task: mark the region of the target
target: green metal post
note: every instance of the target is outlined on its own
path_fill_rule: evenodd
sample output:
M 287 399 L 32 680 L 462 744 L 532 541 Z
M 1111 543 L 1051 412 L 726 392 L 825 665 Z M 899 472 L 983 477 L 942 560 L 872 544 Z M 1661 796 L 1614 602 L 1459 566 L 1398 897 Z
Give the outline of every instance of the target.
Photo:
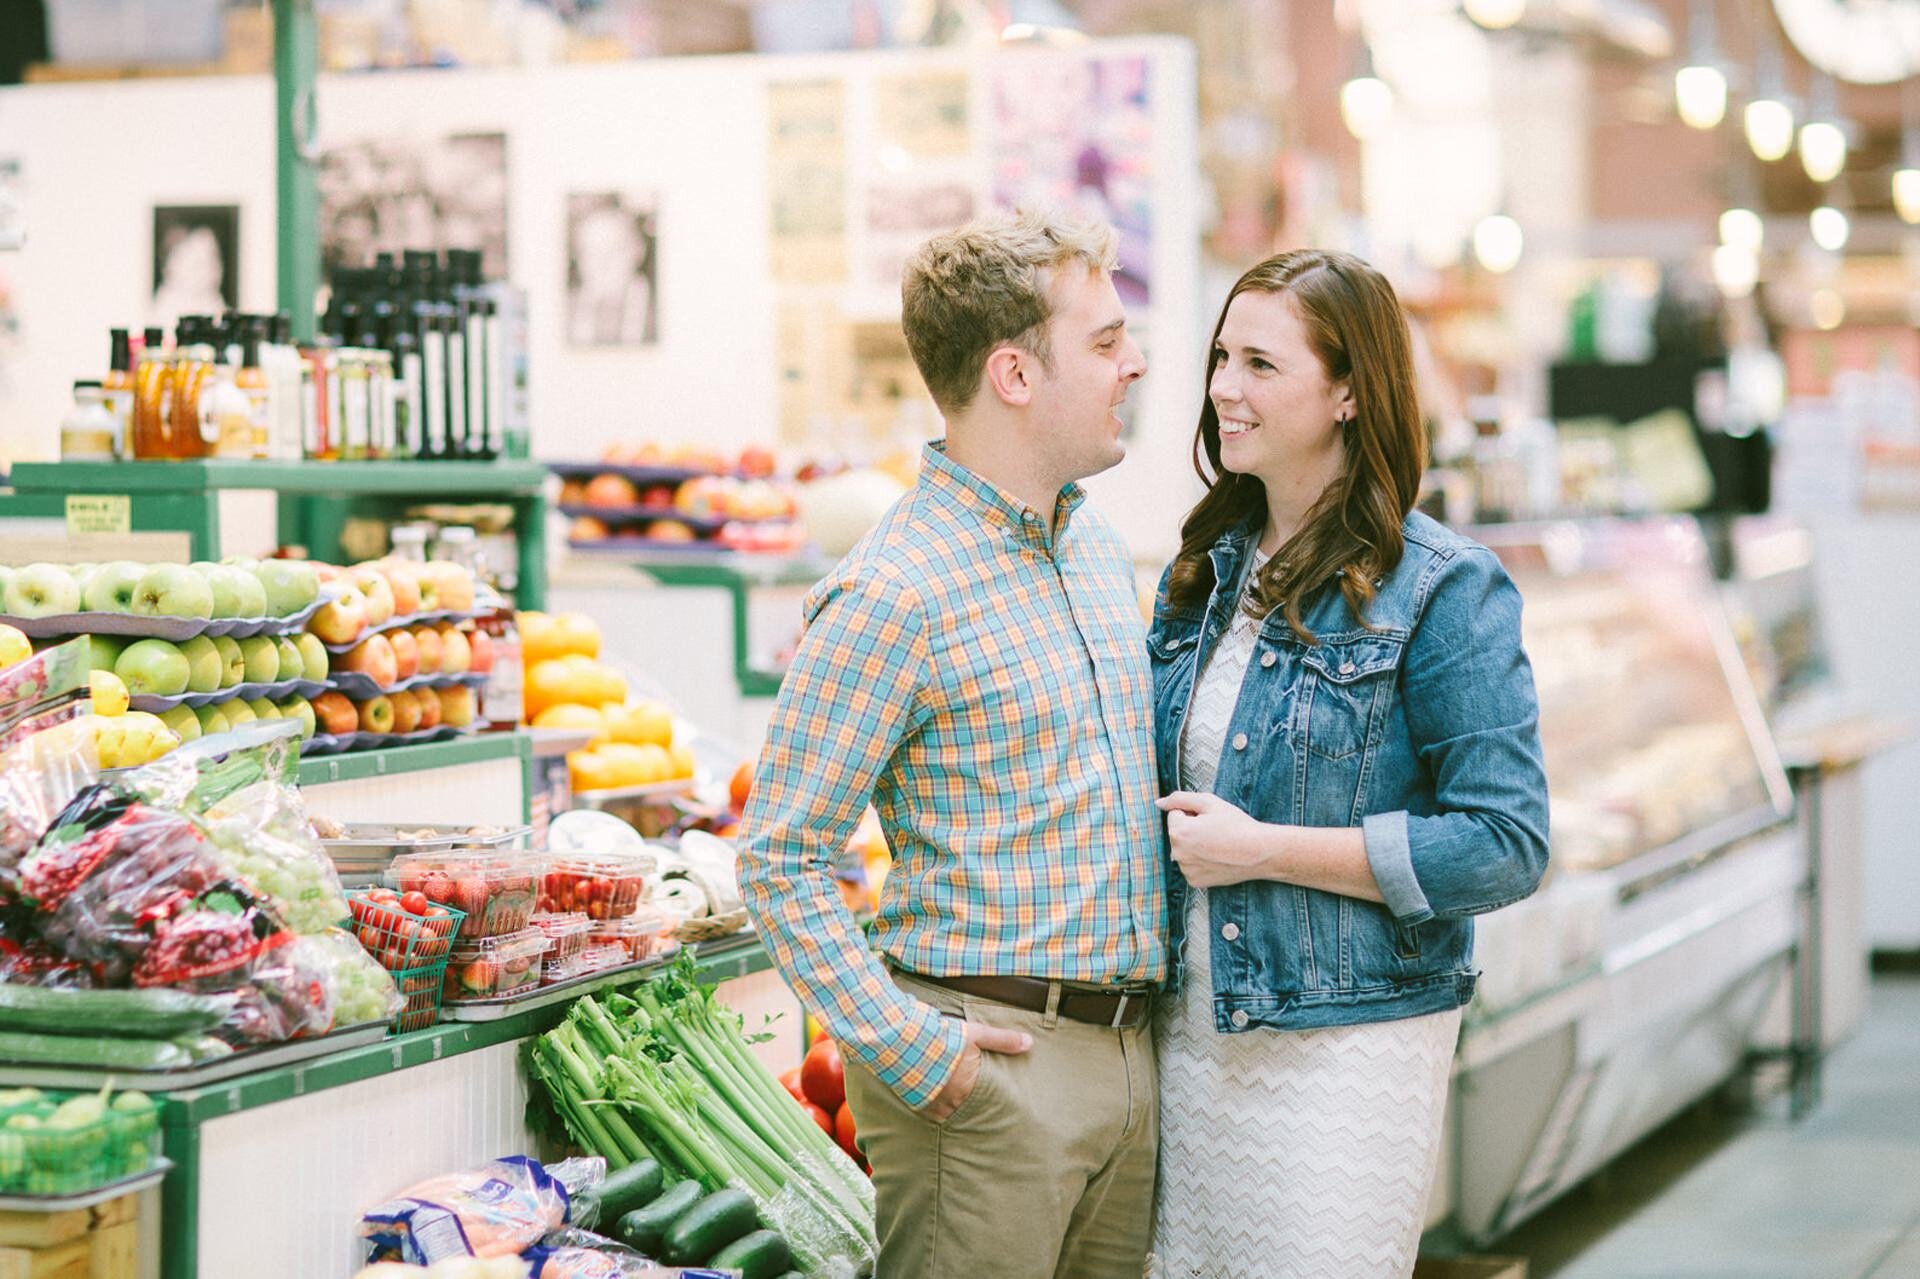
M 294 340 L 304 344 L 313 340 L 320 259 L 318 224 L 317 152 L 315 147 L 317 38 L 312 0 L 273 0 L 276 87 L 278 306 L 291 315 Z

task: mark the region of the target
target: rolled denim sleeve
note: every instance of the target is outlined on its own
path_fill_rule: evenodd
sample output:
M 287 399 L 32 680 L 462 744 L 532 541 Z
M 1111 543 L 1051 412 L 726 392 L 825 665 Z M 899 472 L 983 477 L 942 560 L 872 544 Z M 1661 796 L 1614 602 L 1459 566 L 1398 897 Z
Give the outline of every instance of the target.
M 1548 861 L 1548 792 L 1538 730 L 1538 702 L 1530 664 L 1522 646 L 1520 594 L 1498 559 L 1486 548 L 1472 547 L 1454 555 L 1439 568 L 1405 656 L 1401 679 L 1404 711 L 1416 755 L 1433 781 L 1433 812 L 1399 811 L 1369 816 L 1362 825 L 1367 857 L 1388 909 L 1404 924 L 1483 913 L 1525 897 L 1537 888 Z

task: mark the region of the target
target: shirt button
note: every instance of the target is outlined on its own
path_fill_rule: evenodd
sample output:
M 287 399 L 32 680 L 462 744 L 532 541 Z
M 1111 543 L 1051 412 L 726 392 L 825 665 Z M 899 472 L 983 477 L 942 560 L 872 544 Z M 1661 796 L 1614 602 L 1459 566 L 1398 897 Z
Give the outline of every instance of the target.
M 1273 651 L 1268 651 L 1261 656 L 1261 667 L 1271 667 L 1277 662 L 1277 656 Z
M 1349 675 L 1353 674 L 1356 668 L 1352 662 L 1345 662 L 1339 668 L 1339 673 L 1343 675 Z
M 1229 922 L 1222 927 L 1221 934 L 1224 939 L 1230 941 L 1236 940 L 1240 934 L 1240 929 L 1236 923 Z
M 1249 1015 L 1243 1010 L 1237 1010 L 1231 1014 L 1229 1021 L 1237 1028 L 1243 1028 L 1249 1023 Z
M 1233 748 L 1237 751 L 1243 751 L 1246 747 L 1248 743 L 1248 736 L 1243 732 L 1235 735 L 1233 739 Z

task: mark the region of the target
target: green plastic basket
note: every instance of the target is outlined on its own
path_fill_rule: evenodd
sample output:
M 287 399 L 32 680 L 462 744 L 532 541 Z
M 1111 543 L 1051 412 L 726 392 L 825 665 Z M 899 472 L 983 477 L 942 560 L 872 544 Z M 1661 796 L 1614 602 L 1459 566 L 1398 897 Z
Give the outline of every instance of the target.
M 433 904 L 446 913 L 425 918 L 409 917 L 395 907 L 370 901 L 367 890 L 354 890 L 348 894 L 353 931 L 365 949 L 388 971 L 407 1003 L 391 1023 L 396 1034 L 427 1028 L 438 1020 L 444 976 L 452 946 L 466 918 L 466 912 L 440 903 Z
M 423 1029 L 436 1024 L 440 1010 L 447 960 L 443 957 L 436 962 L 417 968 L 391 972 L 395 984 L 407 1001 L 402 1011 L 395 1016 L 393 1030 L 400 1033 Z
M 55 1092 L 40 1100 L 7 1106 L 0 1122 L 0 1194 L 59 1195 L 82 1193 L 145 1171 L 162 1151 L 158 1105 L 147 1097 L 130 1109 L 111 1108 L 98 1121 L 71 1128 L 52 1128 L 44 1126 L 54 1115 L 60 1103 L 80 1094 Z

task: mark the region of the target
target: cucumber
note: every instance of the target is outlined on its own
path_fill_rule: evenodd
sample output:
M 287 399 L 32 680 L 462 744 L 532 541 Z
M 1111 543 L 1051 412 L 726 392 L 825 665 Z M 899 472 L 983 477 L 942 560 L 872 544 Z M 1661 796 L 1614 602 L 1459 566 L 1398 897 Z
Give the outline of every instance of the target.
M 727 1245 L 703 1264 L 714 1270 L 740 1270 L 743 1279 L 774 1279 L 786 1272 L 793 1263 L 791 1248 L 779 1233 L 771 1230 L 757 1230 Z
M 121 1070 L 168 1069 L 193 1065 L 193 1057 L 174 1042 L 159 1040 L 0 1032 L 0 1060 L 18 1064 L 51 1064 Z
M 225 1011 L 218 1000 L 167 989 L 118 990 L 58 989 L 0 984 L 0 1031 L 165 1039 L 184 1034 L 197 1034 L 220 1024 Z
M 662 1259 L 671 1264 L 686 1265 L 702 1261 L 759 1227 L 757 1205 L 747 1193 L 736 1188 L 725 1188 L 707 1196 L 674 1220 L 661 1239 Z
M 635 1209 L 643 1207 L 658 1197 L 664 1187 L 664 1172 L 657 1160 L 644 1158 L 608 1174 L 597 1190 L 604 1216 L 609 1219 L 616 1219 Z
M 701 1200 L 703 1189 L 696 1180 L 687 1180 L 670 1187 L 644 1207 L 630 1211 L 620 1216 L 614 1228 L 616 1238 L 650 1257 L 654 1255 L 669 1227 Z

